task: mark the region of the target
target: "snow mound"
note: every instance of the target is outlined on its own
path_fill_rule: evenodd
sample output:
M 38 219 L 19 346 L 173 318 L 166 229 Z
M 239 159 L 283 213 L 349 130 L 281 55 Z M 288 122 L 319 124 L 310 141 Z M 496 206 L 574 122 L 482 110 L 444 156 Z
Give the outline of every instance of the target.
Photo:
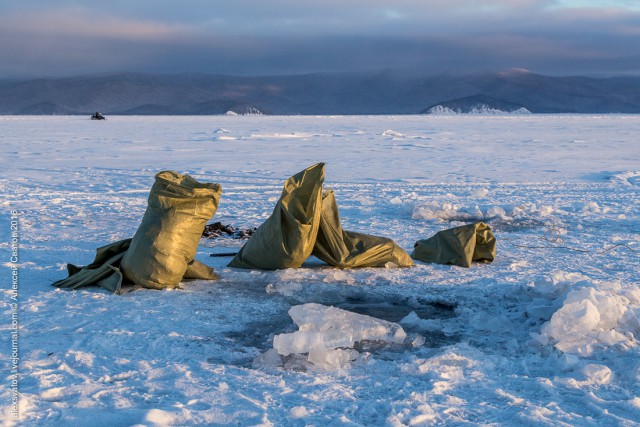
M 568 292 L 562 307 L 553 314 L 550 320 L 543 325 L 541 333 L 537 338 L 542 344 L 551 344 L 561 351 L 582 356 L 590 356 L 597 350 L 618 345 L 625 349 L 636 345 L 636 337 L 640 332 L 640 289 L 636 288 L 622 290 L 619 285 L 609 285 L 606 290 L 593 287 L 586 287 Z
M 477 218 L 482 218 L 484 215 L 482 211 L 478 208 L 474 209 L 469 209 L 447 202 L 442 203 L 434 202 L 429 202 L 415 207 L 412 214 L 412 219 L 438 220 L 442 221 L 463 220 L 467 220 Z
M 514 206 L 499 206 L 491 205 L 481 206 L 477 205 L 463 206 L 450 202 L 441 202 L 430 202 L 422 203 L 414 207 L 412 214 L 412 219 L 417 220 L 435 220 L 439 222 L 456 221 L 477 221 L 481 220 L 486 221 L 490 219 L 498 219 L 505 222 L 509 222 L 533 219 L 542 219 L 549 216 L 557 210 L 554 207 L 547 205 L 538 206 L 532 203 L 525 203 Z M 485 197 L 484 192 L 480 192 L 478 197 Z
M 366 341 L 374 341 L 395 344 L 402 344 L 407 335 L 399 324 L 329 306 L 313 303 L 308 303 L 301 305 L 294 306 L 289 310 L 289 314 L 300 330 L 295 332 L 276 335 L 273 341 L 273 349 L 281 356 L 293 356 L 298 362 L 306 357 L 306 362 L 318 368 L 326 370 L 347 369 L 351 367 L 351 362 L 355 361 L 361 354 L 353 348 L 355 344 Z M 254 364 L 258 366 L 279 366 L 275 353 L 271 350 L 258 357 Z
M 625 185 L 632 186 L 640 186 L 640 171 L 630 171 L 628 172 L 619 173 L 614 175 L 610 178 L 612 182 Z
M 406 135 L 402 133 L 389 129 L 388 129 L 381 133 L 381 136 L 385 136 L 395 138 L 402 138 L 406 137 Z

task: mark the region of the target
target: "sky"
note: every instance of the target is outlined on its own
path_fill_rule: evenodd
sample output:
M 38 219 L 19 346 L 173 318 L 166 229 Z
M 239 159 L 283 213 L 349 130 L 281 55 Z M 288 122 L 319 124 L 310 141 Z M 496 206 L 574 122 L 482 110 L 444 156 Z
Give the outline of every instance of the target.
M 230 1 L 196 0 L 171 1 L 157 0 L 115 0 L 86 2 L 63 0 L 0 0 L 0 78 L 60 77 L 121 71 L 160 73 L 196 72 L 247 75 L 297 74 L 317 72 L 356 72 L 376 70 L 412 70 L 431 73 L 452 72 L 461 73 L 519 68 L 550 75 L 597 75 L 640 74 L 640 0 L 306 0 L 242 0 Z

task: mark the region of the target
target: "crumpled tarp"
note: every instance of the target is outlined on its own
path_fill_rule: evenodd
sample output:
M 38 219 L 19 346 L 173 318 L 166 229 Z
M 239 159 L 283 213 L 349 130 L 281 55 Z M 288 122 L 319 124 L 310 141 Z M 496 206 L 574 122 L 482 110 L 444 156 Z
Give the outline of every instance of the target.
M 189 264 L 194 260 L 199 241 L 207 221 L 211 219 L 217 210 L 222 190 L 220 184 L 200 183 L 190 176 L 171 171 L 164 171 L 157 174 L 149 195 L 147 208 L 141 224 L 132 239 L 131 245 L 122 258 L 121 269 L 125 278 L 137 285 L 147 288 L 160 289 L 177 287 L 187 271 Z M 200 278 L 217 278 L 212 274 L 208 277 L 203 269 L 198 269 Z
M 128 283 L 154 289 L 173 288 L 178 286 L 182 279 L 195 279 L 214 280 L 218 278 L 212 268 L 194 259 L 202 232 L 207 221 L 212 218 L 217 209 L 222 189 L 219 184 L 200 183 L 188 175 L 183 175 L 169 170 L 157 174 L 149 196 L 148 205 L 142 222 L 133 238 L 123 240 L 97 248 L 95 260 L 84 268 L 70 264 L 66 265 L 70 277 L 55 282 L 51 285 L 61 288 L 72 289 L 87 286 L 96 285 L 115 293 L 121 293 L 122 284 Z
M 324 163 L 318 163 L 290 177 L 285 183 L 281 196 L 269 218 L 261 225 L 257 229 L 252 236 L 230 263 L 229 267 L 241 268 L 276 269 L 299 268 L 311 254 L 315 243 L 320 221 L 322 190 L 324 179 Z
M 299 268 L 311 254 L 331 265 L 342 268 L 371 267 L 383 267 L 390 263 L 401 267 L 412 266 L 413 262 L 407 253 L 397 246 L 391 239 L 342 230 L 338 209 L 333 191 L 322 192 L 324 177 L 324 163 L 319 163 L 294 175 L 286 181 L 280 199 L 277 203 L 271 216 L 256 230 L 251 238 L 229 264 L 229 267 L 242 268 L 276 269 Z
M 65 279 L 56 281 L 52 285 L 56 287 L 70 289 L 75 289 L 86 286 L 98 286 L 108 290 L 113 293 L 120 294 L 123 277 L 119 267 L 122 258 L 129 247 L 131 239 L 126 239 L 100 247 L 96 251 L 96 255 L 93 262 L 87 266 L 81 267 L 71 264 L 67 264 L 67 269 L 69 276 Z
M 473 261 L 492 262 L 496 254 L 496 239 L 490 227 L 481 221 L 476 223 L 443 230 L 430 238 L 416 242 L 411 257 L 422 262 L 444 264 L 450 264 L 465 267 L 470 267 Z
M 389 262 L 399 267 L 407 267 L 412 266 L 413 262 L 407 253 L 389 238 L 381 237 L 343 230 L 341 225 L 338 207 L 335 198 L 334 191 L 329 190 L 323 195 L 319 230 L 313 250 L 313 255 L 330 265 L 342 268 L 373 267 L 385 267 Z
M 129 247 L 132 239 L 129 238 L 100 247 L 96 251 L 96 255 L 93 262 L 86 266 L 82 267 L 71 264 L 67 264 L 68 277 L 52 283 L 53 286 L 60 288 L 71 289 L 71 290 L 87 286 L 98 286 L 118 295 L 122 293 L 122 285 L 128 283 L 123 277 L 120 267 L 120 261 Z M 199 279 L 212 280 L 217 279 L 217 275 L 214 273 L 212 268 L 194 259 L 188 266 L 183 279 Z

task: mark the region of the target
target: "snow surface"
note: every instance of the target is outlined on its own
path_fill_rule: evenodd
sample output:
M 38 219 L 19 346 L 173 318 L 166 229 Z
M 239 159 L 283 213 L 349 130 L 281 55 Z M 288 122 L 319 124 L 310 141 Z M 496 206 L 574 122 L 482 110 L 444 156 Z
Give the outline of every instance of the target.
M 10 276 L 9 211 L 20 210 L 20 404 L 22 424 L 75 426 L 168 425 L 636 425 L 640 423 L 640 191 L 640 116 L 527 116 L 440 116 L 314 117 L 226 116 L 204 117 L 112 117 L 100 122 L 83 117 L 0 117 L 2 233 L 2 355 L 10 354 Z M 312 258 L 301 270 L 266 271 L 227 269 L 228 258 L 210 258 L 209 253 L 236 251 L 243 243 L 234 239 L 202 240 L 197 259 L 214 266 L 222 278 L 217 282 L 195 281 L 183 283 L 183 290 L 139 290 L 120 297 L 95 288 L 70 292 L 54 289 L 50 283 L 65 276 L 65 263 L 88 264 L 99 245 L 132 236 L 141 219 L 155 172 L 172 169 L 223 185 L 223 196 L 214 220 L 244 228 L 259 225 L 270 213 L 287 176 L 321 160 L 327 163 L 326 187 L 335 191 L 345 229 L 391 237 L 405 249 L 442 229 L 481 219 L 492 225 L 498 241 L 496 262 L 464 268 L 419 263 L 414 268 L 336 270 Z M 407 337 L 357 342 L 338 333 L 322 337 L 341 345 L 320 353 L 277 354 L 277 338 L 323 326 L 318 313 L 306 322 L 288 313 L 308 313 L 319 307 L 333 307 L 332 330 L 353 332 L 353 318 L 403 331 Z M 5 355 L 5 380 L 0 387 L 0 412 L 6 425 L 12 425 L 8 362 Z

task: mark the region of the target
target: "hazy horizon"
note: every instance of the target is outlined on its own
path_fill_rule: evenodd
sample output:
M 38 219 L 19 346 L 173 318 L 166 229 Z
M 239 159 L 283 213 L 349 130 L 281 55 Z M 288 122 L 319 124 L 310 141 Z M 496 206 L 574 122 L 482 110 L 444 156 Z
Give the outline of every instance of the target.
M 426 78 L 442 76 L 459 76 L 488 75 L 505 73 L 514 70 L 521 70 L 526 73 L 537 75 L 553 77 L 576 77 L 599 78 L 632 77 L 640 77 L 640 72 L 634 73 L 628 72 L 612 73 L 598 72 L 588 73 L 543 73 L 533 70 L 521 69 L 517 67 L 511 67 L 499 70 L 495 69 L 471 70 L 467 71 L 461 70 L 424 71 L 415 69 L 376 69 L 345 71 L 321 71 L 255 74 L 229 73 L 219 73 L 204 71 L 186 71 L 178 72 L 115 70 L 111 71 L 80 73 L 81 74 L 60 76 L 52 75 L 43 75 L 0 77 L 0 81 L 13 82 L 40 80 L 55 80 L 108 77 L 125 75 L 152 76 L 162 76 L 166 77 L 177 76 L 195 76 L 199 75 L 217 77 L 259 78 L 280 77 L 295 77 L 315 75 L 355 76 L 378 75 L 387 74 L 405 78 L 410 77 L 422 77 Z

